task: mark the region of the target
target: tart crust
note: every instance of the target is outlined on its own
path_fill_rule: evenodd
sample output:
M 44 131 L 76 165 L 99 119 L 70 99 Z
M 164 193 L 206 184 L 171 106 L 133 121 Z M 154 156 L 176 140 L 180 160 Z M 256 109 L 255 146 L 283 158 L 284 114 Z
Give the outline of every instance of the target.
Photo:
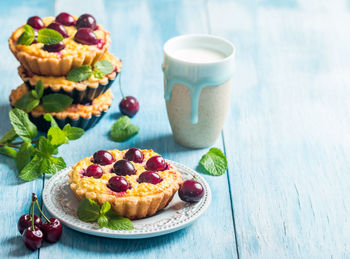
M 88 157 L 83 159 L 73 166 L 72 170 L 68 173 L 70 186 L 78 200 L 85 198 L 89 198 L 96 201 L 101 205 L 108 201 L 113 209 L 118 215 L 132 219 L 139 219 L 154 215 L 158 211 L 166 207 L 178 190 L 182 180 L 181 175 L 175 167 L 171 165 L 164 171 L 158 172 L 163 180 L 159 183 L 155 185 L 148 183 L 137 183 L 137 178 L 142 172 L 146 171 L 145 166 L 146 162 L 151 156 L 159 155 L 152 150 L 142 150 L 145 157 L 143 163 L 140 164 L 132 162 L 137 171 L 135 175 L 125 176 L 126 180 L 131 184 L 132 188 L 123 193 L 118 193 L 111 190 L 107 187 L 108 179 L 116 175 L 110 171 L 113 165 L 101 166 L 104 172 L 103 176 L 99 179 L 83 176 L 81 172 L 91 164 L 92 157 Z M 116 149 L 108 151 L 116 158 L 116 161 L 123 159 L 124 155 L 127 150 L 120 151 Z
M 108 110 L 112 103 L 113 97 L 111 90 L 107 90 L 105 93 L 94 99 L 92 104 L 90 105 L 73 104 L 68 107 L 64 110 L 60 112 L 54 113 L 49 113 L 56 118 L 62 120 L 68 118 L 72 120 L 77 120 L 81 118 L 87 119 L 93 116 L 99 116 Z M 19 99 L 24 95 L 29 92 L 28 88 L 25 84 L 21 84 L 18 88 L 12 90 L 10 97 L 10 102 L 13 107 L 18 99 Z M 29 114 L 35 118 L 38 117 L 43 116 L 46 112 L 41 104 L 34 109 Z
M 93 76 L 93 75 L 87 80 L 79 82 L 75 82 L 67 80 L 65 76 L 53 77 L 55 76 L 43 76 L 34 74 L 24 68 L 26 67 L 20 66 L 18 68 L 18 73 L 21 78 L 24 82 L 28 82 L 30 86 L 35 86 L 39 80 L 41 80 L 45 89 L 51 88 L 50 89 L 55 92 L 62 90 L 66 92 L 70 92 L 75 89 L 79 91 L 84 91 L 88 88 L 96 89 L 100 85 L 106 85 L 110 80 L 114 80 L 120 72 L 122 67 L 122 63 L 120 59 L 116 57 L 112 54 L 107 51 L 103 56 L 101 60 L 108 60 L 114 67 L 114 71 L 100 79 Z
M 74 37 L 76 30 L 76 28 L 72 26 L 65 26 L 69 37 L 62 40 L 67 47 L 58 53 L 50 53 L 42 50 L 43 44 L 39 43 L 33 44 L 29 46 L 21 45 L 16 45 L 17 40 L 23 31 L 23 26 L 16 30 L 9 39 L 9 47 L 10 49 L 17 59 L 25 69 L 39 75 L 54 76 L 58 76 L 67 75 L 72 68 L 83 65 L 91 65 L 100 60 L 109 47 L 111 42 L 110 33 L 105 30 L 98 24 L 98 30 L 94 32 L 100 40 L 102 40 L 103 44 L 100 48 L 96 45 L 83 45 L 74 41 Z M 53 17 L 47 17 L 42 19 L 46 27 L 47 26 L 56 19 Z

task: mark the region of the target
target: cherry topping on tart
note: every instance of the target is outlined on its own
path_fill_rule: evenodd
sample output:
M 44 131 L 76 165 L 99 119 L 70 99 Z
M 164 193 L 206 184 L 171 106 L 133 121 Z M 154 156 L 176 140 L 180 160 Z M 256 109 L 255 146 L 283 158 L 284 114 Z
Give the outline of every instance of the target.
M 140 173 L 138 180 L 136 180 L 140 183 L 146 183 L 157 184 L 161 182 L 162 180 L 162 179 L 159 175 L 159 174 L 153 171 L 146 171 L 141 174 Z
M 94 179 L 98 179 L 101 178 L 103 174 L 103 170 L 102 169 L 99 165 L 95 164 L 93 164 L 89 166 L 84 173 L 84 176 L 96 178 Z
M 153 171 L 162 171 L 166 169 L 167 167 L 167 165 L 163 157 L 159 156 L 153 156 L 147 161 L 146 166 L 147 169 Z
M 132 163 L 127 160 L 123 159 L 118 161 L 113 165 L 113 172 L 118 175 L 122 176 L 129 175 L 134 175 L 136 174 L 136 170 Z
M 92 30 L 88 28 L 79 28 L 74 37 L 74 40 L 79 43 L 86 45 L 95 45 L 100 42 L 100 41 Z
M 122 176 L 113 176 L 115 177 L 111 177 L 108 182 L 107 187 L 113 191 L 118 192 L 124 192 L 128 189 L 130 188 L 129 184 L 126 179 Z
M 58 15 L 57 15 L 55 20 L 59 23 L 66 26 L 72 26 L 76 24 L 76 22 L 74 18 L 69 14 L 65 12 L 63 12 Z
M 46 27 L 52 29 L 58 32 L 65 38 L 67 38 L 69 36 L 64 26 L 61 24 L 57 22 L 54 22 L 49 25 Z
M 102 165 L 107 165 L 112 164 L 115 160 L 115 159 L 112 154 L 107 151 L 103 150 L 101 150 L 94 153 L 93 158 L 93 163 L 99 164 Z
M 136 163 L 142 163 L 144 158 L 142 151 L 136 148 L 130 148 L 125 154 L 124 158 L 130 161 L 132 161 Z
M 45 25 L 41 18 L 38 16 L 34 16 L 30 17 L 27 21 L 27 24 L 31 26 L 32 27 L 34 28 L 32 29 L 37 29 L 37 30 L 41 29 L 45 27 Z
M 92 15 L 88 14 L 82 14 L 78 19 L 76 23 L 76 27 L 79 29 L 80 28 L 89 28 L 93 30 L 96 30 L 97 28 L 96 21 L 94 17 Z
M 44 45 L 43 49 L 49 52 L 58 52 L 64 49 L 65 47 L 65 45 L 62 41 L 57 44 L 49 45 Z

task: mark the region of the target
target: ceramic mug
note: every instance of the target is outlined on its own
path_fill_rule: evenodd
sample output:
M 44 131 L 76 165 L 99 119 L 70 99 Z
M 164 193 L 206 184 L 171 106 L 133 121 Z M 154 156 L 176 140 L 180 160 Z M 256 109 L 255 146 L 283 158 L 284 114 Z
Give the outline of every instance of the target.
M 219 136 L 230 106 L 230 99 L 232 79 L 234 67 L 235 47 L 228 41 L 223 38 L 211 35 L 199 35 L 193 34 L 175 37 L 167 41 L 164 46 L 164 62 L 162 66 L 164 77 L 164 97 L 166 101 L 167 113 L 175 140 L 180 144 L 187 147 L 196 148 L 201 148 L 213 145 Z

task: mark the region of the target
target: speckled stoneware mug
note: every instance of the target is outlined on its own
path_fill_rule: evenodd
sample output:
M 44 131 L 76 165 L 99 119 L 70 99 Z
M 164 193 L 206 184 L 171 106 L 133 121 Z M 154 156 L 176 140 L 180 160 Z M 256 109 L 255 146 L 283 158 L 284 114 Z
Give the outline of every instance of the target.
M 221 131 L 230 106 L 231 87 L 234 65 L 235 47 L 228 41 L 220 37 L 209 35 L 183 35 L 171 39 L 166 42 L 164 46 L 164 62 L 162 66 L 164 76 L 165 92 L 164 97 L 166 101 L 168 116 L 175 140 L 180 144 L 187 147 L 196 148 L 201 148 L 213 145 L 217 139 Z

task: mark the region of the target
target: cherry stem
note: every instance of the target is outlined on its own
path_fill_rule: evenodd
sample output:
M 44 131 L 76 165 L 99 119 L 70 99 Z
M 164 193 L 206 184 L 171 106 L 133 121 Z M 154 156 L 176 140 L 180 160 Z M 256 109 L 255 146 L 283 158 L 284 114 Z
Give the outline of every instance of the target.
M 47 222 L 51 223 L 51 222 L 45 215 L 41 209 L 39 205 L 38 200 L 34 201 L 36 202 L 38 209 L 41 214 L 46 220 Z
M 35 222 L 34 217 L 34 203 L 32 200 L 32 219 L 31 217 L 32 225 L 32 231 L 34 231 L 34 220 Z
M 29 217 L 31 217 L 31 213 L 32 209 L 33 201 L 32 201 L 30 206 L 29 209 L 28 213 Z
M 119 74 L 119 86 L 122 97 L 124 100 L 124 96 L 121 85 L 121 71 Z
M 8 146 L 10 147 L 19 149 L 20 148 L 20 144 L 21 145 L 25 142 L 23 141 L 19 142 L 9 143 L 5 144 L 7 143 L 0 143 L 0 147 L 3 146 Z M 35 140 L 33 140 L 32 143 L 35 144 L 39 142 L 39 139 Z

